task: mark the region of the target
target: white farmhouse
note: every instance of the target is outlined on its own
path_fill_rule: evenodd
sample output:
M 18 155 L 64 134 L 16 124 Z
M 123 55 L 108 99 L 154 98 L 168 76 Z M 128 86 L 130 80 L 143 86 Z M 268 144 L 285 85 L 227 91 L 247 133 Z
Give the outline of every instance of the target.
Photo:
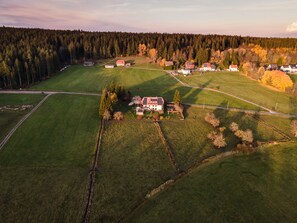
M 144 110 L 159 111 L 164 111 L 164 99 L 161 97 L 144 97 L 142 100 L 142 106 Z
M 178 70 L 178 73 L 182 74 L 186 76 L 190 74 L 191 74 L 191 70 L 185 69 L 180 69 L 182 70 Z
M 236 65 L 230 65 L 229 68 L 230 71 L 234 72 L 238 71 L 238 66 Z

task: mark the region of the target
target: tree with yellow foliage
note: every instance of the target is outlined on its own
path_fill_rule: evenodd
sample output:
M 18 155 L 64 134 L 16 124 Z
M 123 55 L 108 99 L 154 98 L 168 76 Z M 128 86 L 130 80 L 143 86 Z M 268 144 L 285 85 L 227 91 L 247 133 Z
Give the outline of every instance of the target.
M 153 48 L 149 50 L 149 54 L 150 60 L 151 58 L 154 62 L 157 58 L 157 50 L 154 48 Z
M 277 71 L 265 71 L 265 72 L 261 80 L 262 83 L 266 85 L 269 85 L 278 89 L 282 91 L 284 91 L 287 89 L 288 89 L 292 88 L 293 84 L 293 83 L 289 76 L 284 73 L 284 72 L 276 70 Z
M 260 58 L 261 62 L 266 62 L 267 58 L 267 50 L 258 45 L 255 45 L 252 49 L 251 51 L 253 52 Z
M 139 44 L 138 48 L 139 56 L 142 56 L 146 54 L 147 48 L 145 44 Z

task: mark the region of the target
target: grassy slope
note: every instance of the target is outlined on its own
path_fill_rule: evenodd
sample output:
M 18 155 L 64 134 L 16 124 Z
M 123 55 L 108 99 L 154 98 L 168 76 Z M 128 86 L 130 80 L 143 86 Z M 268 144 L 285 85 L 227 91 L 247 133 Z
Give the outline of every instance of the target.
M 155 128 L 152 122 L 126 121 L 109 123 L 103 137 L 103 143 L 101 148 L 99 164 L 99 171 L 97 176 L 93 202 L 92 201 L 91 222 L 116 222 L 123 215 L 130 210 L 141 201 L 149 190 L 167 180 L 173 173 L 173 169 L 170 164 L 169 159 L 166 155 L 162 144 Z
M 281 145 L 250 155 L 242 155 L 235 157 L 224 159 L 212 164 L 198 168 L 196 171 L 178 181 L 175 185 L 164 191 L 159 195 L 149 201 L 131 215 L 127 222 L 296 222 L 297 213 L 296 209 L 297 203 L 297 163 L 294 161 L 297 159 L 296 144 L 288 143 L 285 145 Z
M 97 105 L 98 97 L 59 95 L 52 95 L 45 103 L 42 107 L 37 110 L 16 132 L 0 153 L 0 176 L 1 180 L 0 189 L 0 222 L 80 222 L 86 194 L 87 178 L 96 140 L 96 133 L 98 128 Z
M 205 122 L 204 119 L 206 113 L 212 111 L 207 109 L 188 108 L 186 111 L 187 116 L 184 121 L 176 120 L 165 121 L 161 122 L 161 126 L 172 149 L 179 165 L 184 169 L 187 168 L 205 156 L 213 155 L 222 151 L 233 149 L 239 142 L 232 132 L 228 128 L 230 124 L 234 121 L 238 123 L 241 129 L 245 130 L 249 128 L 253 130 L 254 138 L 256 140 L 263 141 L 280 140 L 284 138 L 283 136 L 274 131 L 271 127 L 275 125 L 267 126 L 251 117 L 237 112 L 231 112 L 219 110 L 215 110 L 214 112 L 221 121 L 220 125 L 227 128 L 224 133 L 228 146 L 223 150 L 214 150 L 209 139 L 206 138 L 207 134 L 214 130 L 211 125 Z M 286 121 L 289 119 L 280 119 L 279 117 L 278 121 Z M 278 127 L 277 122 L 275 127 Z
M 35 105 L 45 96 L 41 95 L 33 95 L 7 94 L 0 94 L 0 106 L 11 105 Z M 0 112 L 0 142 L 6 135 L 21 118 L 23 116 L 29 112 L 29 110 L 25 111 L 6 111 Z
M 276 110 L 288 113 L 297 113 L 297 102 L 296 97 L 291 96 L 288 94 L 276 91 L 262 85 L 258 82 L 245 77 L 241 75 L 237 72 L 207 72 L 202 75 L 196 74 L 194 76 L 186 77 L 180 77 L 181 80 L 188 84 L 196 86 L 200 86 L 204 85 L 205 87 L 214 88 L 219 88 L 219 90 L 237 95 L 238 96 L 252 101 L 258 103 L 271 109 L 275 109 L 275 106 L 277 106 Z
M 133 95 L 150 96 L 162 96 L 171 101 L 175 91 L 175 89 L 179 89 L 184 99 L 184 102 L 214 105 L 220 105 L 232 107 L 238 107 L 250 109 L 256 109 L 256 107 L 254 106 L 230 97 L 213 92 L 203 91 L 199 89 L 192 89 L 184 87 L 166 74 L 161 70 L 146 70 L 134 68 L 124 68 L 104 69 L 102 65 L 91 67 L 84 67 L 80 65 L 76 65 L 69 68 L 46 81 L 40 83 L 30 89 L 37 90 L 71 91 L 80 92 L 98 92 L 105 86 L 113 81 L 122 85 L 131 91 Z

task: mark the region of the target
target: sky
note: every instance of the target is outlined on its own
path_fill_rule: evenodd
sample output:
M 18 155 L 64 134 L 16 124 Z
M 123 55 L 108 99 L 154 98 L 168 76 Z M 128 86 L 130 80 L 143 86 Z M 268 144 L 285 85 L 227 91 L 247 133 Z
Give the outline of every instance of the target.
M 40 0 L 10 0 L 8 1 L 0 0 L 0 26 L 24 27 L 58 29 L 81 29 L 87 31 L 114 31 L 137 32 L 185 33 L 202 34 L 221 34 L 251 36 L 276 37 L 297 37 L 297 0 L 149 0 L 145 1 L 139 0 Z

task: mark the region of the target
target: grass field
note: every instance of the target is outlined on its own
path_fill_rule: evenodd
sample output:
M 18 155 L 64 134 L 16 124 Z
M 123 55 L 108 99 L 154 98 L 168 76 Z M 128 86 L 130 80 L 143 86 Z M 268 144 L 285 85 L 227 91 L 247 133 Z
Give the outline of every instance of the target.
M 21 118 L 22 117 L 30 111 L 31 110 L 27 110 L 25 111 L 0 111 L 0 142 L 6 136 L 9 131 Z M 0 94 L 0 108 L 1 106 L 12 105 L 35 105 L 45 96 L 41 95 L 30 95 L 10 94 Z
M 200 167 L 190 174 L 179 180 L 172 186 L 147 202 L 147 203 L 135 211 L 125 222 L 156 222 L 156 218 L 160 222 L 251 222 L 296 222 L 297 213 L 296 209 L 297 203 L 297 164 L 295 161 L 297 158 L 296 143 L 288 143 L 284 145 L 279 145 L 256 153 L 252 155 L 240 155 L 235 157 L 227 158 L 215 163 Z
M 217 93 L 184 87 L 162 70 L 146 70 L 135 68 L 122 68 L 122 67 L 111 69 L 104 69 L 102 65 L 91 67 L 86 67 L 79 65 L 71 67 L 51 78 L 36 85 L 30 89 L 35 90 L 71 91 L 76 92 L 100 92 L 105 86 L 113 81 L 122 85 L 132 92 L 133 95 L 148 96 L 161 96 L 170 101 L 172 100 L 175 90 L 177 89 L 181 92 L 184 102 L 193 103 L 197 103 L 209 105 L 222 105 L 232 107 L 251 109 L 257 109 L 257 107 L 246 103 L 228 96 Z
M 170 163 L 156 129 L 152 122 L 126 121 L 121 122 L 115 122 L 109 123 L 103 136 L 103 142 L 100 153 L 99 166 L 91 212 L 91 222 L 116 222 L 142 200 L 148 191 L 162 183 L 174 174 L 174 170 Z
M 283 112 L 288 113 L 297 113 L 297 99 L 289 94 L 280 92 L 267 87 L 254 80 L 252 80 L 244 76 L 239 74 L 239 72 L 207 72 L 202 74 L 202 77 L 198 74 L 192 75 L 194 76 L 184 77 L 180 76 L 179 78 L 184 82 L 191 85 L 196 86 L 203 86 L 211 88 L 216 88 L 222 91 L 227 92 L 267 107 L 274 110 Z
M 97 115 L 97 111 L 98 97 L 91 96 L 52 95 L 47 100 L 37 111 L 31 115 L 15 133 L 0 153 L 0 176 L 1 180 L 0 189 L 0 222 L 80 222 L 86 199 L 86 189 L 89 169 L 94 152 L 96 140 L 96 136 L 99 125 L 99 119 Z
M 190 166 L 202 159 L 210 155 L 211 155 L 235 148 L 239 141 L 228 128 L 232 122 L 237 122 L 242 130 L 251 129 L 253 132 L 255 141 L 267 142 L 268 141 L 277 141 L 285 139 L 283 135 L 275 131 L 274 128 L 278 128 L 280 123 L 286 123 L 286 129 L 280 129 L 285 132 L 285 134 L 290 135 L 290 124 L 289 119 L 277 118 L 274 125 L 273 118 L 269 119 L 264 116 L 259 117 L 267 122 L 264 123 L 255 119 L 251 116 L 245 115 L 244 113 L 223 111 L 224 110 L 215 110 L 214 113 L 220 119 L 222 127 L 226 127 L 224 134 L 226 138 L 227 146 L 225 149 L 214 149 L 211 143 L 207 138 L 207 134 L 214 130 L 212 126 L 204 121 L 205 114 L 213 110 L 199 109 L 191 107 L 186 110 L 187 118 L 183 121 L 178 120 L 162 121 L 161 126 L 168 141 L 173 150 L 173 152 L 178 163 L 182 169 L 186 169 Z

